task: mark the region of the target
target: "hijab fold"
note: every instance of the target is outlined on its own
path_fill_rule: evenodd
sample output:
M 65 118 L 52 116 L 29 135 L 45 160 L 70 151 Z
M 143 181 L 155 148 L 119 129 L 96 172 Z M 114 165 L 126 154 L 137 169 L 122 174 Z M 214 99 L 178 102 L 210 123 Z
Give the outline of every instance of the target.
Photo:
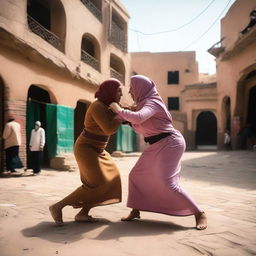
M 137 108 L 138 110 L 142 108 L 148 100 L 149 101 L 153 101 L 162 107 L 166 114 L 168 119 L 172 122 L 172 118 L 164 103 L 157 90 L 155 84 L 152 80 L 145 76 L 141 75 L 136 75 L 131 77 L 131 90 L 134 96 L 135 103 L 137 104 Z
M 105 81 L 101 83 L 99 88 L 97 92 L 95 93 L 95 97 L 106 105 L 109 106 L 112 102 L 116 102 L 116 97 L 118 88 L 122 85 L 121 84 L 117 79 L 112 78 L 110 79 Z

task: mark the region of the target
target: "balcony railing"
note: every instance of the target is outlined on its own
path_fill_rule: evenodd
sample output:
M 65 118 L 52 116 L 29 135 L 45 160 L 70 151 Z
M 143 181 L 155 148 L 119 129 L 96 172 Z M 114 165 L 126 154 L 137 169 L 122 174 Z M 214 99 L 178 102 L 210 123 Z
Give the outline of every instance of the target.
M 81 50 L 81 60 L 95 69 L 99 71 L 99 63 L 97 59 L 96 59 L 85 51 L 83 50 Z
M 256 34 L 256 26 L 254 26 L 254 27 L 250 29 L 250 31 L 243 35 L 240 34 L 235 42 L 225 49 L 225 52 L 222 57 L 222 60 L 226 60 L 229 59 L 234 56 L 241 53 L 241 51 L 245 50 L 251 45 L 255 44 Z
M 116 23 L 112 21 L 110 37 L 109 39 L 111 43 L 115 45 L 116 47 L 125 52 L 127 51 L 127 37 L 126 32 L 121 29 Z
M 124 75 L 123 75 L 112 68 L 110 68 L 110 74 L 112 78 L 116 78 L 117 79 L 124 84 L 125 80 L 124 79 Z
M 92 13 L 99 21 L 102 21 L 102 14 L 101 10 L 100 10 L 89 0 L 81 0 L 81 1 Z
M 208 50 L 209 53 L 216 57 L 217 57 L 226 49 L 222 46 L 222 42 L 225 38 L 224 36 L 220 41 L 216 43 L 209 49 Z
M 50 31 L 45 28 L 39 23 L 29 15 L 28 16 L 28 23 L 30 30 L 42 38 L 56 48 L 61 51 L 65 50 L 64 49 L 64 41 Z

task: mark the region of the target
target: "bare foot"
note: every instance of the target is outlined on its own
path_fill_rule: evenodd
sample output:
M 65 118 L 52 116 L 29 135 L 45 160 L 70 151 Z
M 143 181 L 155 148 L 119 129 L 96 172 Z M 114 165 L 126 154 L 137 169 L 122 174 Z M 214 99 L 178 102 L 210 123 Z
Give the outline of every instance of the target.
M 136 218 L 139 219 L 140 219 L 140 214 L 139 210 L 137 210 L 133 209 L 128 216 L 128 217 L 125 218 L 125 217 L 120 220 L 125 221 L 130 221 Z
M 91 217 L 93 216 L 87 215 L 76 215 L 75 217 L 75 221 L 78 222 L 98 222 L 98 219 Z
M 49 210 L 54 221 L 55 221 L 56 225 L 60 226 L 64 224 L 63 222 L 62 215 L 62 211 L 54 205 L 51 205 L 49 208 Z
M 207 218 L 205 213 L 204 212 L 200 212 L 196 214 L 195 213 L 196 225 L 196 229 L 201 230 L 203 230 L 207 228 Z

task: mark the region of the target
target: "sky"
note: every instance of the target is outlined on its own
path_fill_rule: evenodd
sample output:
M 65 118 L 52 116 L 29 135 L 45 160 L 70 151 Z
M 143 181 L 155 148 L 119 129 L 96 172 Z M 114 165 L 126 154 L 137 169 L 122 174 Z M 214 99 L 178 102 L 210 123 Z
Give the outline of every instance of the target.
M 128 32 L 128 48 L 129 52 L 142 52 L 140 51 L 157 52 L 188 51 L 196 51 L 196 58 L 199 64 L 199 72 L 213 74 L 216 72 L 214 56 L 210 55 L 207 51 L 211 46 L 220 40 L 220 20 L 224 17 L 228 10 L 235 0 L 120 0 L 127 10 L 130 16 Z

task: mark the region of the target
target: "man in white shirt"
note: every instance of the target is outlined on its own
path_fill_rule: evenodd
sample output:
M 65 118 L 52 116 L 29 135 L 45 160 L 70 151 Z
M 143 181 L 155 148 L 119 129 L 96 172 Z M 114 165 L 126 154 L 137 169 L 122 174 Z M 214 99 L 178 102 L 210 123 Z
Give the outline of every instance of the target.
M 3 134 L 3 138 L 5 141 L 5 147 L 6 157 L 6 167 L 7 171 L 14 172 L 16 172 L 15 168 L 20 168 L 24 167 L 19 157 L 19 147 L 21 144 L 21 128 L 19 123 L 15 121 L 14 117 L 12 114 L 8 114 L 7 117 L 7 122 L 4 129 Z
M 35 129 L 32 130 L 31 133 L 30 141 L 29 146 L 31 158 L 31 166 L 33 170 L 34 175 L 38 175 L 41 171 L 41 167 L 43 156 L 43 151 L 45 143 L 45 132 L 43 128 L 41 127 L 41 123 L 40 121 L 36 121 L 35 124 Z

